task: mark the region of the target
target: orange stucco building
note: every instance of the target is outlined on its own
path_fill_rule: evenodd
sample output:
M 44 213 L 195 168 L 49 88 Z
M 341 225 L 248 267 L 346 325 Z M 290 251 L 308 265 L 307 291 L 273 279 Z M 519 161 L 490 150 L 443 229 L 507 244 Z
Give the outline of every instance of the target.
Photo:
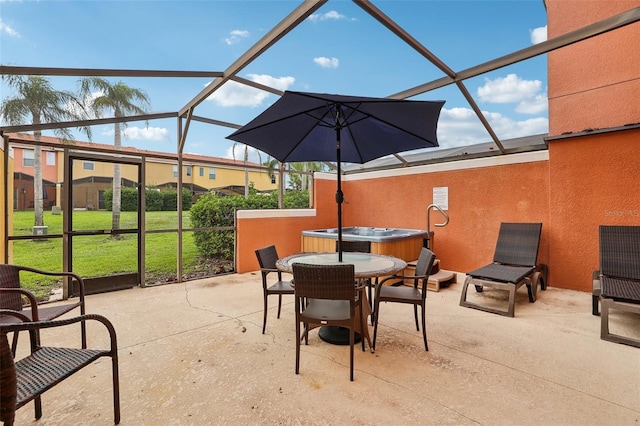
M 548 73 L 549 123 L 548 150 L 460 161 L 381 172 L 362 173 L 344 176 L 343 186 L 346 202 L 343 206 L 343 225 L 426 229 L 426 207 L 433 202 L 433 188 L 447 188 L 450 225 L 436 229 L 432 247 L 440 259 L 443 268 L 464 272 L 491 262 L 500 222 L 543 222 L 539 262 L 549 264 L 549 284 L 553 286 L 591 292 L 591 274 L 598 266 L 598 224 L 640 225 L 640 179 L 638 175 L 640 148 L 640 56 L 636 54 L 640 41 L 640 26 L 635 24 L 559 49 L 548 54 Z M 318 173 L 315 179 L 314 210 L 282 212 L 265 217 L 256 212 L 238 212 L 236 271 L 243 272 L 259 269 L 253 250 L 275 243 L 281 256 L 301 251 L 301 232 L 306 229 L 336 227 L 335 176 Z M 640 1 L 588 1 L 545 0 L 548 17 L 548 38 L 552 38 L 639 6 Z

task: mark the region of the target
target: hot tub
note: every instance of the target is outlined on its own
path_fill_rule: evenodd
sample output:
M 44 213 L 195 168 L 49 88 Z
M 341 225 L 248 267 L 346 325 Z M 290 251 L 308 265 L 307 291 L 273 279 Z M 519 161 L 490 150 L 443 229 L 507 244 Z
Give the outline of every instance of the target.
M 428 232 L 424 230 L 395 228 L 357 227 L 342 227 L 342 241 L 371 241 L 371 253 L 390 255 L 400 258 L 406 261 L 412 261 L 418 258 L 421 248 L 425 246 L 425 241 L 428 237 Z M 328 229 L 308 230 L 302 232 L 302 252 L 334 252 L 338 233 L 337 227 Z

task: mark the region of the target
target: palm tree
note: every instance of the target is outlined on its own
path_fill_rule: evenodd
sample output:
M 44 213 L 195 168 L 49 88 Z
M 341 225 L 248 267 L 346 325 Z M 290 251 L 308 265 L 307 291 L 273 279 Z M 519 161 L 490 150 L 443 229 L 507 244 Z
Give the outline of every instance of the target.
M 322 171 L 326 168 L 322 162 L 297 162 L 290 164 L 291 169 L 295 171 L 302 172 L 300 173 L 290 173 L 290 184 L 293 189 L 303 191 L 309 189 L 310 172 L 318 171 Z
M 2 78 L 17 94 L 3 101 L 0 110 L 3 120 L 12 125 L 20 125 L 27 124 L 30 119 L 32 124 L 37 125 L 44 123 L 52 123 L 85 119 L 84 108 L 80 100 L 72 92 L 54 90 L 48 79 L 40 76 L 3 75 Z M 43 207 L 42 156 L 41 145 L 35 144 L 34 149 L 34 226 L 44 226 Z M 54 133 L 65 141 L 74 140 L 72 133 L 68 128 L 55 129 Z M 34 140 L 40 143 L 42 134 L 40 130 L 34 130 Z M 82 127 L 81 129 L 91 140 L 91 131 L 89 127 Z
M 249 177 L 248 162 L 249 158 L 248 153 L 248 145 L 241 144 L 238 142 L 233 143 L 232 152 L 233 158 L 235 161 L 235 150 L 236 146 L 240 145 L 244 145 L 244 154 L 243 158 L 244 170 L 244 176 L 245 180 L 244 185 L 244 195 L 245 199 L 248 199 L 250 186 L 249 183 Z M 261 156 L 259 151 L 257 151 L 258 157 L 261 162 Z
M 104 113 L 113 111 L 115 119 L 127 115 L 146 113 L 145 107 L 150 107 L 149 97 L 142 91 L 128 86 L 124 82 L 119 82 L 112 84 L 103 78 L 95 77 L 85 78 L 81 80 L 81 91 L 85 96 L 91 93 L 92 90 L 97 90 L 99 95 L 91 101 L 91 106 L 96 116 L 101 117 Z M 112 205 L 112 229 L 119 230 L 121 206 L 121 165 L 114 162 L 113 192 Z M 121 149 L 121 128 L 127 124 L 115 122 L 114 125 L 114 149 L 117 151 Z
M 279 175 L 278 184 L 278 208 L 284 208 L 284 164 L 279 162 L 278 160 L 269 156 L 267 160 L 262 164 L 268 168 L 267 171 L 272 178 L 275 173 L 277 167 Z

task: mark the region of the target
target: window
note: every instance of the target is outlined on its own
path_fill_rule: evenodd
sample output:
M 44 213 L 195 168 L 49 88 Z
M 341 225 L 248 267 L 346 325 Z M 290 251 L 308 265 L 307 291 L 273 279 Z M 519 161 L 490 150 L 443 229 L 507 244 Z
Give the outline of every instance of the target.
M 46 165 L 51 166 L 55 166 L 56 162 L 56 156 L 55 152 L 51 151 L 47 151 L 46 154 Z
M 177 165 L 173 165 L 173 177 L 177 178 L 178 176 L 178 170 Z
M 187 166 L 186 169 L 186 176 L 192 176 L 192 166 Z
M 90 161 L 83 161 L 82 164 L 82 169 L 84 170 L 93 171 L 95 167 L 94 162 Z
M 209 168 L 209 179 L 211 180 L 215 180 L 216 178 L 216 169 L 214 168 Z
M 199 176 L 202 177 L 204 176 L 204 167 L 199 167 Z
M 24 150 L 23 153 L 23 166 L 28 167 L 33 167 L 34 165 L 34 151 L 32 150 Z

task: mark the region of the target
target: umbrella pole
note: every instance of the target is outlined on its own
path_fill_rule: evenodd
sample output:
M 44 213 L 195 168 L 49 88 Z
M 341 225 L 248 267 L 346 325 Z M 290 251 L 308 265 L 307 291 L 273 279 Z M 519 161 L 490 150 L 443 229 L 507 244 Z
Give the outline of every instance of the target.
M 342 253 L 342 204 L 344 199 L 342 190 L 341 189 L 341 152 L 340 127 L 338 124 L 336 128 L 337 146 L 337 189 L 336 196 L 338 223 L 338 241 L 337 245 L 338 257 L 338 261 L 342 262 L 343 258 Z

